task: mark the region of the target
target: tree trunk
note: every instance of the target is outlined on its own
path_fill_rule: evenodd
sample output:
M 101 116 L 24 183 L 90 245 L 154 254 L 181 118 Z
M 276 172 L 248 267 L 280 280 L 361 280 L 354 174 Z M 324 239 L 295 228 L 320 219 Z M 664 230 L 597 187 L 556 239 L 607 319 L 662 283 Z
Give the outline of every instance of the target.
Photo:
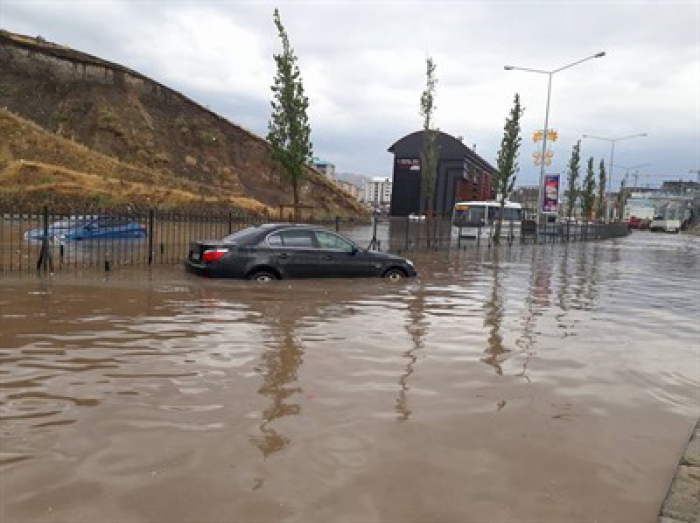
M 432 247 L 432 222 L 433 218 L 432 213 L 431 196 L 426 196 L 424 206 L 425 210 L 424 214 L 425 218 L 426 242 L 426 248 L 429 249 Z
M 299 196 L 299 190 L 298 183 L 299 183 L 297 179 L 293 179 L 292 182 L 293 193 L 294 215 L 294 221 L 298 223 L 300 222 Z
M 493 235 L 492 242 L 495 246 L 500 244 L 500 237 L 502 226 L 504 211 L 505 202 L 506 198 L 505 195 L 502 195 L 500 200 L 499 213 L 498 220 L 497 220 Z

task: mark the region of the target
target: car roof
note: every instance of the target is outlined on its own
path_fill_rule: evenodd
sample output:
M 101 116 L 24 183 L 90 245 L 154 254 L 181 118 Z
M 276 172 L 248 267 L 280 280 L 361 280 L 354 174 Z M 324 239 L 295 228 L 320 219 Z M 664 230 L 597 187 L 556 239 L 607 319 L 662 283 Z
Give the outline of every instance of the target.
M 277 223 L 266 223 L 253 226 L 270 230 L 274 230 L 290 228 L 307 228 L 314 229 L 327 230 L 327 228 L 321 225 L 298 223 L 279 222 Z

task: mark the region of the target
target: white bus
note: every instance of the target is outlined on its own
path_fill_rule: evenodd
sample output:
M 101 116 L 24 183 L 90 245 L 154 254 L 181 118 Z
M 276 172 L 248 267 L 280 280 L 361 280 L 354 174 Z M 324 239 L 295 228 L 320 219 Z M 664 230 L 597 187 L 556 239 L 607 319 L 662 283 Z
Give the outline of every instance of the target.
M 453 210 L 452 223 L 453 236 L 465 238 L 487 238 L 492 235 L 497 221 L 500 209 L 500 202 L 494 201 L 466 201 L 455 203 Z M 519 237 L 521 233 L 521 226 L 523 218 L 523 210 L 520 203 L 506 201 L 504 208 L 504 217 L 500 237 Z

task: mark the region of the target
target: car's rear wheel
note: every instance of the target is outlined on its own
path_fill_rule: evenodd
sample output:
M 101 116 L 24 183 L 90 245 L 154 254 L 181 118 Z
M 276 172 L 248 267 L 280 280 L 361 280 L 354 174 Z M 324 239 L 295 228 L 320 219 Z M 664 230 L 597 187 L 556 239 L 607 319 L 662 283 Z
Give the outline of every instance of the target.
M 390 268 L 384 273 L 383 277 L 391 281 L 398 281 L 403 279 L 407 276 L 405 272 L 401 269 L 397 268 Z
M 267 282 L 279 279 L 277 275 L 271 271 L 265 270 L 257 270 L 250 274 L 249 279 L 254 281 L 261 282 Z

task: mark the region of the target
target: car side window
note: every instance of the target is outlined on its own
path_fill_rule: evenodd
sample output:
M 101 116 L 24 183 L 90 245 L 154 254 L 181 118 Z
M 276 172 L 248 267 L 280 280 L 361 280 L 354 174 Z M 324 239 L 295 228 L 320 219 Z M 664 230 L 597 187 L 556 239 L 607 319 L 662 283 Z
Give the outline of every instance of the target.
M 324 249 L 338 250 L 346 252 L 352 252 L 355 248 L 353 244 L 338 236 L 329 232 L 321 231 L 315 231 L 316 240 L 320 247 Z
M 305 230 L 288 230 L 280 232 L 280 235 L 282 240 L 282 244 L 286 247 L 301 248 L 314 248 L 315 246 L 311 231 Z
M 267 241 L 268 245 L 272 247 L 279 247 L 283 246 L 282 239 L 279 233 L 276 233 L 269 236 L 268 235 Z

